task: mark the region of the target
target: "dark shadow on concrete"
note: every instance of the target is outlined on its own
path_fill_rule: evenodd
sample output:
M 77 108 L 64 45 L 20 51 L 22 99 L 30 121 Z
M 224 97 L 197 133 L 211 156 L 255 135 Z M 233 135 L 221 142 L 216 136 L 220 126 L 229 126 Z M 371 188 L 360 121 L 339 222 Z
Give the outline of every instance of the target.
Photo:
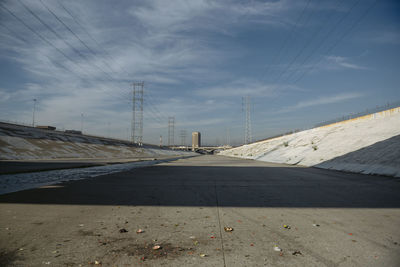
M 389 138 L 388 139 L 346 154 L 324 162 L 315 166 L 316 167 L 329 167 L 339 166 L 344 169 L 344 171 L 358 171 L 356 164 L 363 165 L 363 169 L 367 169 L 373 173 L 381 173 L 382 169 L 376 169 L 374 172 L 374 167 L 379 168 L 378 164 L 379 166 L 385 166 L 387 171 L 387 175 L 392 175 L 395 173 L 391 173 L 390 169 L 394 172 L 395 170 L 400 168 L 400 135 Z M 351 163 L 352 165 L 347 164 Z
M 62 183 L 60 187 L 42 188 L 1 195 L 0 203 L 66 204 L 87 205 L 130 205 L 175 206 L 216 206 L 217 193 L 219 206 L 240 207 L 301 207 L 305 208 L 320 207 L 365 208 L 400 208 L 400 183 L 398 179 L 388 177 L 353 174 L 313 168 L 281 167 L 228 167 L 156 165 L 151 167 L 137 169 L 127 172 L 112 174 L 91 179 Z

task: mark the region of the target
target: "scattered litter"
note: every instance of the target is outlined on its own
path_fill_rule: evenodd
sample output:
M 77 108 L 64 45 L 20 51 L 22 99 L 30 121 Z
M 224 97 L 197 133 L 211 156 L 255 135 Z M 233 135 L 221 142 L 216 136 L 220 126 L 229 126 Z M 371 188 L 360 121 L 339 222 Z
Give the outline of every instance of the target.
M 313 226 L 317 227 L 321 226 L 318 224 L 313 224 Z
M 196 240 L 195 242 L 194 240 L 194 245 L 198 245 L 199 242 Z
M 200 253 L 200 257 L 207 257 L 207 255 L 202 253 L 201 255 Z
M 238 224 L 239 223 L 243 222 L 241 220 L 237 220 Z
M 97 265 L 101 265 L 101 261 L 99 261 L 95 260 L 94 264 Z
M 18 250 L 22 251 L 25 249 L 21 248 Z
M 301 255 L 303 254 L 299 251 L 295 251 L 291 254 L 293 255 L 297 256 L 295 255 Z
M 282 226 L 286 229 L 291 229 L 291 227 L 290 226 L 285 224 L 285 225 Z
M 161 246 L 160 245 L 156 245 L 152 247 L 153 250 L 157 250 L 161 248 Z
M 51 262 L 49 261 L 47 262 L 42 262 L 46 265 L 50 265 Z
M 10 228 L 8 227 L 4 228 L 7 230 L 10 230 Z
M 127 233 L 128 231 L 124 228 L 123 228 L 118 231 L 121 233 Z
M 215 239 L 216 238 L 213 234 L 210 238 Z
M 254 243 L 251 243 L 250 246 L 254 246 Z
M 85 225 L 83 224 L 79 224 L 79 227 L 83 227 Z
M 193 251 L 190 251 L 186 254 L 191 255 L 195 254 L 194 253 Z
M 58 251 L 56 250 L 51 252 L 54 254 L 58 253 Z
M 348 233 L 348 235 L 352 236 L 354 234 L 352 233 Z
M 275 245 L 274 247 L 274 251 L 281 252 L 282 250 L 282 249 Z
M 138 234 L 145 232 L 143 231 L 145 230 L 139 229 L 135 232 Z
M 234 229 L 231 227 L 224 227 L 225 232 L 232 232 Z
M 144 257 L 143 255 L 140 259 L 140 260 L 145 261 L 146 259 L 145 255 Z
M 195 239 L 197 237 L 193 236 L 188 237 L 191 239 Z

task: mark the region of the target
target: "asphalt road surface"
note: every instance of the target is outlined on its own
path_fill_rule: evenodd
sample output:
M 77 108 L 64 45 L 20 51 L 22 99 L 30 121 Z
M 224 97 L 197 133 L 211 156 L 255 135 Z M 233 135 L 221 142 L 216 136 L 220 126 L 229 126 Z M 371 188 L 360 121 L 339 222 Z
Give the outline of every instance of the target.
M 8 194 L 0 196 L 0 266 L 108 266 L 400 266 L 400 183 L 398 179 L 380 176 L 361 175 L 311 168 L 305 168 L 209 155 L 184 159 L 129 171 Z M 232 227 L 233 231 L 225 231 L 223 227 Z

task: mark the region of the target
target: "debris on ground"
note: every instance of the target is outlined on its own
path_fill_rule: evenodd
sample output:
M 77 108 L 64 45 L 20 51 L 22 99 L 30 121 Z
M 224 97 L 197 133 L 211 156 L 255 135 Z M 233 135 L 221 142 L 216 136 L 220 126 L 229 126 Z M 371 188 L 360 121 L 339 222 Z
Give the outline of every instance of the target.
M 282 250 L 283 249 L 279 248 L 276 244 L 274 247 L 274 251 L 281 252 Z
M 101 262 L 96 260 L 94 263 L 96 265 L 101 265 Z
M 162 248 L 161 247 L 160 245 L 156 245 L 152 247 L 153 250 L 157 250 Z
M 216 238 L 213 234 L 210 238 L 215 239 Z
M 143 231 L 145 230 L 139 229 L 135 232 L 138 234 L 145 232 Z
M 234 229 L 231 227 L 224 227 L 225 232 L 232 232 Z
M 354 234 L 352 233 L 348 233 L 348 235 L 352 236 Z
M 297 256 L 298 255 L 302 255 L 301 251 L 295 251 L 291 254 Z
M 286 229 L 291 229 L 291 227 L 290 226 L 285 224 L 285 225 L 282 226 Z
M 196 240 L 195 242 L 194 240 L 194 245 L 198 245 L 199 242 Z
M 250 246 L 254 246 L 254 243 L 251 243 Z
M 207 257 L 207 255 L 202 253 L 201 255 L 200 253 L 200 257 Z
M 318 224 L 313 224 L 313 226 L 317 227 L 321 226 Z
M 188 237 L 191 239 L 195 239 L 197 237 L 193 236 Z
M 124 228 L 123 228 L 119 230 L 119 233 L 127 233 L 128 231 Z
M 83 224 L 79 224 L 79 227 L 83 227 L 85 225 Z

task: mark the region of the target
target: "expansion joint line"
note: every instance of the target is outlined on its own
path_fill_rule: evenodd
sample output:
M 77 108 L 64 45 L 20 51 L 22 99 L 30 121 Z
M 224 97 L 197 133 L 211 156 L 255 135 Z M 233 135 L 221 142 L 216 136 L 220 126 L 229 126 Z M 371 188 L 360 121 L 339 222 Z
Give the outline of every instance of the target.
M 219 205 L 219 201 L 217 187 L 217 183 L 216 180 L 214 185 L 215 190 L 216 202 L 217 214 L 219 227 L 221 243 L 221 248 L 223 256 L 223 259 L 224 267 L 226 267 L 225 253 L 224 248 L 223 238 L 221 224 L 220 216 Z

